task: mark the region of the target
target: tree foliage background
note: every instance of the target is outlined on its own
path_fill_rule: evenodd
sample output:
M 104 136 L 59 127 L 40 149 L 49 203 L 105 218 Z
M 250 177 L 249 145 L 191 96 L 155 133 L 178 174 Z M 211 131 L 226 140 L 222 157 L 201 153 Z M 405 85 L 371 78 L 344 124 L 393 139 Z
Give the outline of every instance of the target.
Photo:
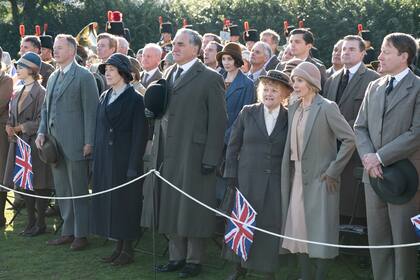
M 26 27 L 26 34 L 35 34 L 35 25 L 48 23 L 48 29 L 52 34 L 67 33 L 75 35 L 87 24 L 94 21 L 99 22 L 99 32 L 104 31 L 108 10 L 118 10 L 122 12 L 125 26 L 129 28 L 132 36 L 132 49 L 136 50 L 148 42 L 157 42 L 159 38 L 159 28 L 158 17 L 162 15 L 165 21 L 171 21 L 176 27 L 181 27 L 183 17 L 200 33 L 209 32 L 219 33 L 223 25 L 223 20 L 227 18 L 242 27 L 244 21 L 248 21 L 251 28 L 256 28 L 260 31 L 269 28 L 276 30 L 279 34 L 283 35 L 283 21 L 288 20 L 290 24 L 297 25 L 299 20 L 305 20 L 305 27 L 310 27 L 316 37 L 315 45 L 319 49 L 321 59 L 328 63 L 333 44 L 340 38 L 346 35 L 357 33 L 357 24 L 361 23 L 365 29 L 373 31 L 374 45 L 379 47 L 383 37 L 390 32 L 406 32 L 416 37 L 420 37 L 420 0 L 367 0 L 363 1 L 349 0 L 209 0 L 202 1 L 193 0 L 55 0 L 0 0 L 0 46 L 9 51 L 13 57 L 17 57 L 19 45 L 19 24 L 23 23 Z

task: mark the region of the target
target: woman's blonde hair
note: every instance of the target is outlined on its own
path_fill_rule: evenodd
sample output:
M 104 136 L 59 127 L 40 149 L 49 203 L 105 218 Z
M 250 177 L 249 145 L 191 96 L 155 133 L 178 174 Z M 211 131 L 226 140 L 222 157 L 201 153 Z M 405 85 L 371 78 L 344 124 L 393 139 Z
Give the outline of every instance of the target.
M 280 103 L 285 107 L 287 107 L 289 98 L 291 92 L 289 88 L 281 82 L 268 79 L 261 79 L 258 84 L 256 92 L 257 92 L 257 101 L 261 103 L 262 103 L 263 97 L 263 87 L 267 85 L 268 85 L 272 86 L 276 88 L 282 93 L 287 93 L 287 95 L 283 97 L 283 101 Z

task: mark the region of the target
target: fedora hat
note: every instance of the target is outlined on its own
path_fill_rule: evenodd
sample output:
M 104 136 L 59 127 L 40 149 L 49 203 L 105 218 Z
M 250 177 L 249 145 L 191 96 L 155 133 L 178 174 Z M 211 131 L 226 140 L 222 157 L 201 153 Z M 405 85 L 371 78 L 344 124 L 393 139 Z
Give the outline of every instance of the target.
M 411 200 L 417 192 L 418 184 L 418 174 L 416 169 L 410 160 L 404 159 L 394 163 L 394 164 L 382 168 L 383 172 L 383 179 L 369 177 L 371 186 L 379 197 L 386 202 L 393 204 L 404 204 Z
M 293 88 L 291 84 L 291 81 L 288 75 L 285 73 L 281 71 L 277 70 L 269 70 L 267 74 L 259 76 L 259 80 L 270 80 L 279 82 L 286 86 L 290 91 L 293 91 Z
M 166 110 L 167 105 L 168 101 L 168 87 L 166 79 L 159 79 L 159 80 L 149 85 L 145 93 L 144 98 L 145 108 L 149 111 L 153 113 L 153 118 L 159 118 L 163 116 Z
M 41 149 L 38 149 L 38 153 L 40 158 L 44 163 L 49 164 L 56 164 L 59 158 L 58 148 L 56 140 L 52 135 L 46 134 L 45 137 L 45 141 Z
M 218 52 L 216 56 L 217 61 L 220 63 L 221 63 L 223 54 L 224 55 L 230 55 L 236 61 L 239 66 L 239 67 L 243 65 L 242 52 L 242 50 L 239 44 L 232 42 L 230 42 L 223 47 L 222 51 Z

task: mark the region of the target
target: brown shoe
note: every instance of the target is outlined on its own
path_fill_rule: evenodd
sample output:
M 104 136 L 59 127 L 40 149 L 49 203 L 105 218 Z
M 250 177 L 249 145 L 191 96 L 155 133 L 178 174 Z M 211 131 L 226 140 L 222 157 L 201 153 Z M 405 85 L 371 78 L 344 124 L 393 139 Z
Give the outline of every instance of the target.
M 74 236 L 61 236 L 60 238 L 47 241 L 47 245 L 62 245 L 72 243 L 74 239 Z
M 87 238 L 75 238 L 70 247 L 71 250 L 75 251 L 79 251 L 84 249 L 88 246 L 88 242 Z
M 113 251 L 113 253 L 111 255 L 107 256 L 101 258 L 101 261 L 105 263 L 110 263 L 117 259 L 121 253 L 120 251 Z
M 122 266 L 127 265 L 134 262 L 134 258 L 133 254 L 127 253 L 129 252 L 122 251 L 120 255 L 111 263 L 114 266 Z

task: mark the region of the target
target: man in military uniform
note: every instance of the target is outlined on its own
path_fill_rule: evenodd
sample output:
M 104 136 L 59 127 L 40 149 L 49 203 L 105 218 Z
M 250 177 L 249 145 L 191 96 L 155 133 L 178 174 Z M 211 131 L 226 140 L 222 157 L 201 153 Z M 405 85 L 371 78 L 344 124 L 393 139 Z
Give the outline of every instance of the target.
M 40 36 L 41 46 L 41 52 L 40 54 L 42 61 L 53 66 L 55 69 L 56 63 L 53 57 L 53 40 L 52 36 L 48 35 L 42 35 L 44 36 Z
M 245 43 L 246 47 L 250 52 L 255 43 L 259 41 L 258 32 L 256 29 L 249 29 L 248 31 L 244 31 L 243 34 L 243 39 Z
M 161 39 L 158 44 L 162 49 L 162 59 L 164 58 L 166 54 L 172 51 L 172 46 L 173 48 L 172 41 L 172 37 L 173 31 L 172 24 L 169 22 L 162 23 L 162 24 L 160 28 L 161 35 Z
M 372 45 L 372 35 L 370 31 L 368 30 L 362 30 L 361 32 L 361 36 L 365 42 L 366 49 L 366 53 L 364 57 L 363 61 L 365 64 L 369 64 L 373 61 L 376 61 L 377 59 L 376 53 Z

